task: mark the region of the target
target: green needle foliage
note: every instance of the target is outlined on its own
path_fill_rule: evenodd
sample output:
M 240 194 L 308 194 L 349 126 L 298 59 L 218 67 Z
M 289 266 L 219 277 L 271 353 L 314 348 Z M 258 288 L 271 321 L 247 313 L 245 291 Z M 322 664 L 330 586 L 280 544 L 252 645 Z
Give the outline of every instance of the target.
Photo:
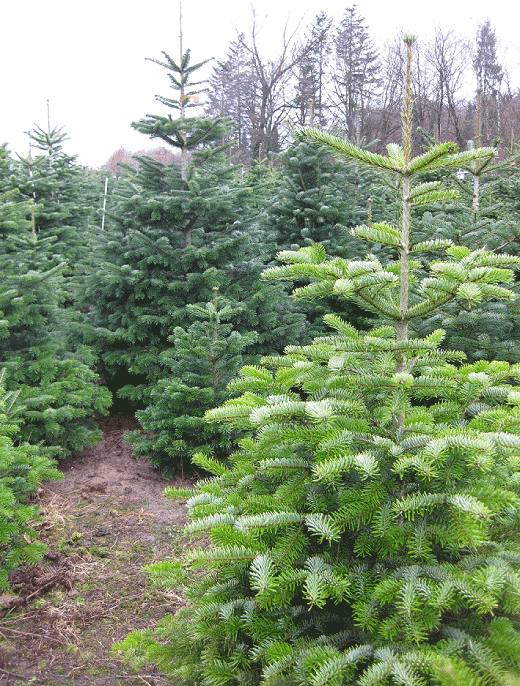
M 284 177 L 269 207 L 265 220 L 267 225 L 266 242 L 273 246 L 271 260 L 281 250 L 293 250 L 319 243 L 324 246 L 327 255 L 352 259 L 364 259 L 365 245 L 350 234 L 350 229 L 358 224 L 369 222 L 372 209 L 370 195 L 375 174 L 369 169 L 356 164 L 346 164 L 340 160 L 334 160 L 329 151 L 316 143 L 305 139 L 297 141 L 284 153 L 279 156 Z M 366 313 L 352 305 L 347 314 L 343 302 L 338 304 L 338 296 L 332 294 L 318 305 L 299 302 L 298 306 L 306 314 L 310 334 L 308 340 L 314 336 L 323 333 L 322 318 L 327 311 L 342 311 L 349 319 L 362 321 Z
M 139 158 L 139 171 L 129 172 L 112 194 L 111 219 L 100 241 L 99 260 L 89 279 L 84 301 L 89 310 L 84 330 L 101 354 L 101 369 L 111 390 L 141 412 L 147 433 L 146 443 L 139 441 L 138 453 L 143 454 L 145 444 L 156 463 L 167 456 L 171 467 L 174 456 L 186 455 L 194 445 L 204 445 L 197 438 L 208 398 L 198 405 L 197 395 L 214 385 L 201 381 L 193 371 L 177 376 L 182 360 L 178 355 L 190 345 L 193 360 L 195 329 L 191 306 L 199 307 L 212 300 L 214 287 L 235 311 L 233 345 L 241 334 L 245 342 L 254 328 L 258 342 L 246 352 L 257 357 L 274 349 L 280 352 L 288 341 L 287 333 L 305 329 L 305 317 L 296 311 L 282 284 L 267 284 L 259 279 L 264 263 L 261 242 L 252 217 L 259 209 L 250 207 L 252 193 L 248 185 L 237 181 L 236 170 L 227 163 L 226 147 L 221 144 L 230 126 L 229 120 L 187 116 L 198 100 L 195 75 L 201 64 L 191 65 L 188 50 L 177 63 L 164 53 L 164 61 L 151 60 L 164 67 L 176 98 L 157 97 L 174 112 L 166 116 L 150 115 L 134 124 L 135 129 L 172 147 L 177 159 L 168 165 L 146 157 Z M 216 405 L 225 397 L 213 394 Z M 206 353 L 201 351 L 201 372 Z M 231 375 L 218 386 L 224 389 Z M 191 399 L 187 402 L 181 398 L 183 392 Z M 301 335 L 295 340 L 311 340 Z
M 495 154 L 487 148 L 460 153 L 450 144 L 437 145 L 418 157 L 411 158 L 411 71 L 413 38 L 408 39 L 402 146 L 390 146 L 388 156 L 376 155 L 314 129 L 302 129 L 300 134 L 362 164 L 393 172 L 399 179 L 401 222 L 355 227 L 356 238 L 386 246 L 397 254 L 397 260 L 328 258 L 322 245 L 281 253 L 285 265 L 265 275 L 310 281 L 295 294 L 314 297 L 334 292 L 378 315 L 377 326 L 363 333 L 335 313 L 325 317 L 333 332 L 306 346 L 288 346 L 283 356 L 266 358 L 261 365 L 245 367 L 229 389 L 240 395 L 206 414 L 209 421 L 250 432 L 226 464 L 195 456 L 215 476 L 176 496 L 188 499 L 191 532 L 208 532 L 213 544 L 190 553 L 184 563 L 152 566 L 152 577 L 162 585 L 185 583 L 190 605 L 154 631 L 135 632 L 122 643 L 128 655 L 146 662 L 151 659 L 185 683 L 320 686 L 356 685 L 457 686 L 504 684 L 506 672 L 520 674 L 520 552 L 518 543 L 520 467 L 520 365 L 496 361 L 465 364 L 463 353 L 442 348 L 444 332 L 440 329 L 423 338 L 413 334 L 411 325 L 450 301 L 480 303 L 513 297 L 507 287 L 520 259 L 436 241 L 415 241 L 413 207 L 447 198 L 440 185 L 420 182 L 425 171 L 463 167 Z M 444 248 L 443 259 L 428 259 Z
M 431 238 L 450 239 L 456 245 L 462 245 L 474 250 L 484 245 L 489 251 L 500 253 L 507 251 L 517 255 L 520 228 L 518 211 L 507 195 L 508 175 L 518 155 L 503 156 L 503 151 L 500 156 L 474 161 L 467 170 L 451 174 L 451 179 L 444 173 L 446 183 L 451 183 L 460 196 L 453 201 L 428 208 L 422 217 L 417 233 L 425 239 Z M 494 301 L 483 304 L 465 303 L 451 303 L 416 325 L 416 333 L 426 335 L 439 326 L 446 330 L 445 346 L 464 350 L 469 360 L 488 359 L 503 359 L 513 362 L 518 361 L 520 350 L 518 336 L 518 301 Z M 470 141 L 470 150 L 476 146 Z
M 17 402 L 19 392 L 4 392 L 4 371 L 0 375 L 0 591 L 8 590 L 8 573 L 23 563 L 34 564 L 40 560 L 46 549 L 45 545 L 37 540 L 38 533 L 33 527 L 37 520 L 37 508 L 29 503 L 30 496 L 36 494 L 42 481 L 47 480 L 60 480 L 62 476 L 53 463 L 36 446 L 20 441 L 19 426 L 22 417 L 17 416 L 24 411 Z
M 348 230 L 367 217 L 368 202 L 367 192 L 370 187 L 370 180 L 365 178 L 360 188 L 359 169 L 357 175 L 354 166 L 349 167 L 340 161 L 334 160 L 325 148 L 307 140 L 297 140 L 288 150 L 279 156 L 284 176 L 275 198 L 270 207 L 269 220 L 275 232 L 275 242 L 279 249 L 293 249 L 320 242 L 324 245 L 329 255 L 342 255 L 352 249 L 345 240 Z
M 53 237 L 54 241 L 53 251 L 67 262 L 66 273 L 70 280 L 73 276 L 77 279 L 83 270 L 85 261 L 90 257 L 91 247 L 88 226 L 93 217 L 94 208 L 101 207 L 101 184 L 97 183 L 77 164 L 74 156 L 67 155 L 62 148 L 68 137 L 61 128 L 50 128 L 46 131 L 36 125 L 29 135 L 31 143 L 31 150 L 41 151 L 33 157 L 32 153 L 13 164 L 12 182 L 19 190 L 24 199 L 32 199 L 37 205 L 35 216 L 35 226 L 38 233 L 42 238 Z
M 10 391 L 21 391 L 21 401 L 26 407 L 24 424 L 20 429 L 21 439 L 36 443 L 44 443 L 53 454 L 62 456 L 99 441 L 102 435 L 91 418 L 94 412 L 105 412 L 111 401 L 109 392 L 98 384 L 98 376 L 92 370 L 96 360 L 90 348 L 73 343 L 65 306 L 67 290 L 63 274 L 67 266 L 56 249 L 57 236 L 37 232 L 36 219 L 40 206 L 31 201 L 19 202 L 19 194 L 7 191 L 0 194 L 0 259 L 2 266 L 2 277 L 0 281 L 0 366 L 7 368 L 6 388 Z
M 172 371 L 150 389 L 151 401 L 147 408 L 136 414 L 144 432 L 136 431 L 125 436 L 137 456 L 150 457 L 155 466 L 163 468 L 177 468 L 197 450 L 223 457 L 235 447 L 237 435 L 223 427 L 207 424 L 204 420 L 204 412 L 222 403 L 229 395 L 226 391 L 227 384 L 236 375 L 244 362 L 242 353 L 257 341 L 257 334 L 253 332 L 242 334 L 234 330 L 231 322 L 240 313 L 241 308 L 231 307 L 218 297 L 218 289 L 215 288 L 213 300 L 203 306 L 188 304 L 187 309 L 195 321 L 188 328 L 176 327 L 169 340 L 174 345 L 160 354 L 161 362 Z
M 178 115 L 149 115 L 134 124 L 134 128 L 153 139 L 159 139 L 173 148 L 178 158 L 170 164 L 163 164 L 147 157 L 139 158 L 139 172 L 131 172 L 119 183 L 112 197 L 111 219 L 102 239 L 97 267 L 93 272 L 86 290 L 85 303 L 90 310 L 91 335 L 102 355 L 102 369 L 110 387 L 129 400 L 136 407 L 145 408 L 150 402 L 149 388 L 169 373 L 168 366 L 160 362 L 159 352 L 171 346 L 168 338 L 177 326 L 184 327 L 192 323 L 185 305 L 204 303 L 212 298 L 213 287 L 225 288 L 227 296 L 233 298 L 239 290 L 233 265 L 239 262 L 247 237 L 242 226 L 243 212 L 238 210 L 241 194 L 234 183 L 235 171 L 225 164 L 224 148 L 220 144 L 229 126 L 228 120 L 186 116 L 194 104 L 192 92 L 199 82 L 193 82 L 194 74 L 202 64 L 191 65 L 188 50 L 177 64 L 164 52 L 164 61 L 151 60 L 166 69 L 171 86 L 178 93 L 176 98 L 156 97 Z

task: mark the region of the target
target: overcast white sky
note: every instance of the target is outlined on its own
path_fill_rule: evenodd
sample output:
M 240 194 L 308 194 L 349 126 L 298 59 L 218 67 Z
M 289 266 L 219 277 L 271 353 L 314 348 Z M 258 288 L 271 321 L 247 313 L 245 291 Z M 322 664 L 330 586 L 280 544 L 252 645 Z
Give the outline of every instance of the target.
M 165 70 L 144 58 L 160 58 L 162 49 L 175 57 L 179 52 L 179 0 L 151 0 L 147 3 L 128 0 L 23 0 L 3 0 L 0 16 L 2 35 L 0 42 L 0 143 L 7 142 L 10 149 L 24 155 L 28 153 L 27 131 L 37 124 L 43 128 L 47 127 L 47 99 L 50 103 L 51 127 L 62 125 L 70 137 L 66 149 L 69 154 L 77 154 L 80 164 L 99 167 L 121 146 L 133 151 L 156 145 L 130 128 L 130 123 L 150 113 L 162 114 L 166 109 L 154 100 L 155 93 L 169 95 Z M 512 84 L 520 88 L 520 5 L 512 0 L 431 0 L 427 3 L 410 0 L 358 0 L 357 7 L 378 47 L 401 30 L 427 38 L 435 27 L 452 28 L 458 33 L 474 39 L 478 25 L 489 19 L 495 31 L 510 70 L 517 70 Z M 182 0 L 184 48 L 191 48 L 193 60 L 200 61 L 212 57 L 223 59 L 238 30 L 247 32 L 252 17 L 251 2 L 238 0 Z M 304 15 L 303 27 L 312 22 L 316 14 L 323 10 L 339 22 L 345 9 L 355 3 L 342 0 L 254 0 L 258 18 L 267 17 L 262 30 L 262 40 L 276 51 L 283 25 L 295 26 Z

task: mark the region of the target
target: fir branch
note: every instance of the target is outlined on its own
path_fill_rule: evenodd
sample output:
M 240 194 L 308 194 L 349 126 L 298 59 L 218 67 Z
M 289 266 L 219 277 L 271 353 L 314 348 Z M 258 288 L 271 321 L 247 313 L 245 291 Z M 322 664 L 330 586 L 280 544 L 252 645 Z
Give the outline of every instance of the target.
M 371 166 L 394 171 L 400 171 L 402 167 L 395 159 L 374 154 L 362 149 L 346 140 L 331 135 L 323 131 L 314 128 L 306 127 L 297 127 L 294 131 L 294 135 L 302 139 L 307 138 L 325 146 L 327 149 L 332 150 L 343 156 Z
M 187 557 L 187 562 L 195 567 L 203 567 L 207 565 L 214 565 L 225 564 L 231 562 L 249 562 L 255 559 L 257 551 L 241 546 L 225 546 L 227 547 L 201 550 L 195 550 L 190 552 Z
M 457 150 L 457 146 L 452 143 L 448 142 L 446 143 L 438 144 L 432 147 L 423 154 L 412 159 L 406 169 L 406 174 L 410 176 L 419 171 L 426 171 L 440 166 L 444 168 L 446 162 L 452 155 Z
M 351 666 L 364 661 L 373 654 L 373 647 L 368 644 L 361 645 L 348 649 L 337 655 L 324 661 L 314 672 L 310 677 L 309 681 L 312 686 L 324 686 L 328 684 L 336 683 L 350 671 Z

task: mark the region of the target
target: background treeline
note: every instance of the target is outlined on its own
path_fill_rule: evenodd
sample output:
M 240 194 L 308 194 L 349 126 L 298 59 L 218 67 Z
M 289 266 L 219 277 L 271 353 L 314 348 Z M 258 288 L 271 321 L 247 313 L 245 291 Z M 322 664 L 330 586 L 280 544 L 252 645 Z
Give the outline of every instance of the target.
M 233 142 L 228 153 L 233 163 L 248 166 L 288 147 L 294 125 L 313 125 L 347 136 L 350 140 L 370 145 L 372 150 L 381 151 L 401 132 L 400 110 L 404 56 L 401 35 L 379 47 L 373 39 L 363 17 L 355 5 L 345 10 L 342 20 L 337 25 L 322 11 L 307 28 L 300 25 L 290 34 L 287 30 L 278 49 L 270 43 L 267 55 L 261 23 L 253 12 L 252 27 L 231 42 L 226 57 L 216 62 L 205 94 L 200 97 L 209 117 L 231 117 L 233 126 L 222 142 Z M 520 94 L 500 56 L 500 42 L 489 20 L 480 25 L 473 42 L 452 29 L 436 28 L 432 38 L 419 41 L 414 57 L 414 126 L 419 133 L 413 145 L 421 147 L 425 140 L 455 141 L 462 150 L 475 136 L 475 120 L 480 119 L 480 145 L 491 145 L 500 140 L 510 151 L 518 137 L 520 122 Z M 122 173 L 118 163 L 137 164 L 128 150 L 120 149 L 111 156 L 106 166 L 115 177 Z M 160 148 L 147 153 L 159 160 L 166 160 L 171 151 Z
M 362 16 L 355 5 L 346 9 L 338 25 L 322 11 L 308 28 L 300 27 L 290 35 L 286 32 L 278 49 L 269 48 L 269 55 L 262 51 L 261 26 L 254 15 L 251 29 L 231 42 L 227 55 L 214 68 L 208 93 L 207 113 L 211 116 L 230 116 L 234 123 L 229 139 L 235 141 L 231 149 L 232 161 L 248 165 L 255 159 L 261 159 L 271 152 L 279 152 L 287 145 L 292 125 L 315 125 L 335 132 L 357 142 L 373 143 L 373 149 L 380 151 L 396 139 L 401 127 L 400 112 L 404 55 L 401 35 L 382 46 L 376 45 Z M 470 41 L 455 32 L 437 27 L 432 39 L 420 41 L 414 56 L 414 127 L 440 142 L 453 140 L 463 149 L 475 135 L 476 93 L 480 99 L 481 144 L 489 145 L 498 138 L 508 147 L 517 139 L 520 109 L 519 89 L 511 83 L 505 66 L 500 62 L 498 41 L 490 22 L 486 21 L 479 28 L 474 41 Z M 422 144 L 419 136 L 415 145 Z

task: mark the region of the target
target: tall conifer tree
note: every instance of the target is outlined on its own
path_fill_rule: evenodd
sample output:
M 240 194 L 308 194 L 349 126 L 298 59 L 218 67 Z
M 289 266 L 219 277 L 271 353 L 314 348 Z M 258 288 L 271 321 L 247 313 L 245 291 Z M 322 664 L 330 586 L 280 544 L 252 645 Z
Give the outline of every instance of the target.
M 355 5 L 346 9 L 342 20 L 335 37 L 336 67 L 333 74 L 335 122 L 348 138 L 359 143 L 369 133 L 367 128 L 370 102 L 374 99 L 374 93 L 378 84 L 380 67 L 378 55 L 364 23 L 364 18 L 359 15 Z
M 176 327 L 191 323 L 185 305 L 210 300 L 214 289 L 231 279 L 231 266 L 237 259 L 246 237 L 242 226 L 232 169 L 224 163 L 220 142 L 227 134 L 229 127 L 227 120 L 188 116 L 198 104 L 199 83 L 192 79 L 203 63 L 191 65 L 190 51 L 186 51 L 177 64 L 166 52 L 163 60 L 151 60 L 166 69 L 175 97 L 157 96 L 157 100 L 176 114 L 150 115 L 133 124 L 134 128 L 153 139 L 159 139 L 178 152 L 180 163 L 163 164 L 151 158 L 140 157 L 138 171 L 130 170 L 114 191 L 111 208 L 112 221 L 104 235 L 99 265 L 87 292 L 85 303 L 91 306 L 90 321 L 105 338 L 100 344 L 105 374 L 116 390 L 126 385 L 126 395 L 143 408 L 147 384 L 156 382 L 168 370 L 160 363 L 159 352 L 169 347 L 168 338 Z
M 303 329 L 304 318 L 293 311 L 283 288 L 261 283 L 262 248 L 251 239 L 250 188 L 236 178 L 236 170 L 229 165 L 221 139 L 228 137 L 230 120 L 187 116 L 198 103 L 197 82 L 192 82 L 203 63 L 191 65 L 189 51 L 183 54 L 178 64 L 165 52 L 163 60 L 152 60 L 165 68 L 177 97 L 157 99 L 179 116 L 149 115 L 133 125 L 136 129 L 177 149 L 179 162 L 167 164 L 141 156 L 137 173 L 129 170 L 113 194 L 112 223 L 106 234 L 102 262 L 91 282 L 86 301 L 90 306 L 91 334 L 97 338 L 109 384 L 139 410 L 147 436 L 130 438 L 141 455 L 148 449 L 158 464 L 170 466 L 189 452 L 187 446 L 202 446 L 206 440 L 199 431 L 201 407 L 196 395 L 214 398 L 216 403 L 222 402 L 212 383 L 199 388 L 194 371 L 179 379 L 174 378 L 186 359 L 186 341 L 194 334 L 193 307 L 204 307 L 212 300 L 215 287 L 234 313 L 233 334 L 228 342 L 231 361 L 238 349 L 238 335 L 251 356 L 276 343 L 280 351 L 284 347 L 283 328 L 294 319 L 294 327 Z M 172 392 L 178 382 L 187 390 L 189 377 L 193 387 L 183 408 L 184 424 L 178 417 L 180 393 Z M 250 330 L 255 330 L 256 346 L 251 346 Z M 207 363 L 200 345 L 201 369 Z

